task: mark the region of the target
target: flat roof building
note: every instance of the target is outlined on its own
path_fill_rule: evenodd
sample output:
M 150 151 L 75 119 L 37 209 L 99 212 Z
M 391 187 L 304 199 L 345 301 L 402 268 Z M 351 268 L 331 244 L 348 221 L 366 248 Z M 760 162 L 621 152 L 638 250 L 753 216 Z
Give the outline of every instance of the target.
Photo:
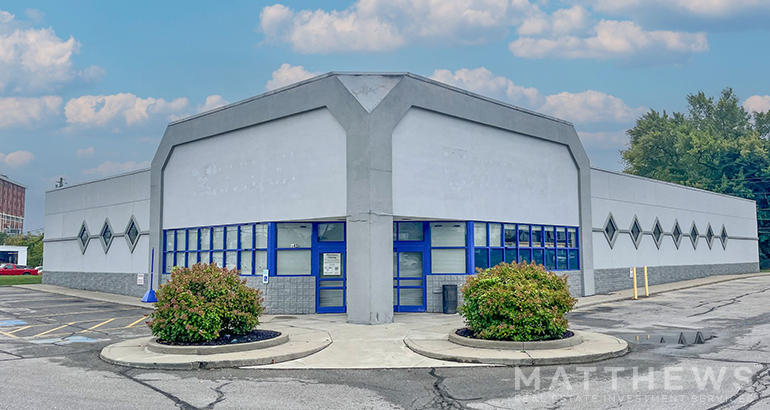
M 0 232 L 4 232 L 14 234 L 19 234 L 23 232 L 24 225 L 25 205 L 25 195 L 26 187 L 10 179 L 5 175 L 0 174 Z
M 753 201 L 593 168 L 572 124 L 408 73 L 330 73 L 169 124 L 149 169 L 50 191 L 46 195 L 45 283 L 141 296 L 147 288 L 151 271 L 155 287 L 167 280 L 173 267 L 208 261 L 240 270 L 250 285 L 262 289 L 269 313 L 346 312 L 351 323 L 391 323 L 394 312 L 441 311 L 443 284 L 462 284 L 468 275 L 501 262 L 534 262 L 568 276 L 571 291 L 575 297 L 629 288 L 628 267 L 648 265 L 652 285 L 718 274 L 758 272 L 756 209 Z

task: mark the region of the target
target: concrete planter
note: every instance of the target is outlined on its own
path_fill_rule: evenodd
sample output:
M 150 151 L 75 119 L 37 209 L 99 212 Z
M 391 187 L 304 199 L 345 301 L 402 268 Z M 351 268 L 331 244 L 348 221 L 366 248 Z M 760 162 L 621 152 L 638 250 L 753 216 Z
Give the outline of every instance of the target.
M 151 338 L 146 347 L 147 350 L 154 353 L 181 355 L 210 355 L 224 353 L 242 352 L 269 348 L 289 342 L 289 335 L 281 332 L 279 336 L 269 339 L 252 342 L 212 346 L 177 346 L 162 344 L 158 343 L 155 337 Z
M 579 345 L 584 341 L 581 332 L 573 331 L 574 335 L 568 338 L 555 340 L 523 342 L 515 341 L 503 341 L 476 339 L 460 336 L 456 332 L 461 329 L 455 329 L 449 333 L 448 340 L 453 343 L 467 347 L 487 349 L 523 351 L 560 349 L 573 347 Z

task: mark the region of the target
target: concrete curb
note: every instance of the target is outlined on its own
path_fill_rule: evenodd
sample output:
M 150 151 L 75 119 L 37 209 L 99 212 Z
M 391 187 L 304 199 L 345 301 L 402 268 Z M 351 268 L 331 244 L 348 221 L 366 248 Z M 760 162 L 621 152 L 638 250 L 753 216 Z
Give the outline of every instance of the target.
M 107 363 L 127 367 L 146 369 L 169 370 L 189 370 L 229 368 L 266 365 L 289 361 L 309 356 L 326 348 L 331 344 L 332 340 L 328 332 L 303 328 L 281 327 L 280 332 L 290 338 L 288 342 L 268 348 L 236 352 L 220 353 L 204 355 L 190 354 L 172 354 L 156 353 L 148 350 L 147 345 L 153 337 L 146 337 L 124 341 L 107 346 L 100 352 L 100 358 Z
M 147 344 L 147 350 L 154 353 L 184 355 L 210 355 L 224 353 L 240 352 L 260 349 L 264 349 L 280 345 L 288 342 L 289 338 L 288 334 L 282 333 L 275 337 L 270 339 L 246 343 L 238 343 L 225 345 L 209 346 L 179 346 L 162 344 L 157 342 L 157 338 L 153 337 Z
M 435 359 L 465 363 L 517 366 L 561 365 L 591 363 L 618 357 L 625 355 L 629 350 L 628 344 L 624 341 L 615 337 L 597 333 L 581 331 L 584 339 L 583 343 L 577 346 L 559 349 L 520 351 L 486 349 L 455 345 L 447 339 L 423 339 L 411 338 L 408 334 L 404 341 L 405 345 L 418 354 Z
M 474 339 L 457 335 L 456 331 L 461 329 L 455 329 L 448 334 L 448 338 L 449 342 L 468 347 L 475 348 L 502 350 L 514 350 L 519 351 L 559 349 L 572 347 L 580 345 L 583 341 L 582 332 L 577 331 L 573 331 L 574 335 L 568 338 L 555 340 L 522 342 L 523 341 L 508 341 L 492 340 Z

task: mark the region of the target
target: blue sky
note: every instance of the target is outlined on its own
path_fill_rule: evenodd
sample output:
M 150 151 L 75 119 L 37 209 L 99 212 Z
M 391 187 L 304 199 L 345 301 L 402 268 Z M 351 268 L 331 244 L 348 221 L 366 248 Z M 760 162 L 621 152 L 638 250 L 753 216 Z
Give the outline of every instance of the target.
M 43 228 L 44 194 L 60 176 L 71 184 L 148 166 L 168 121 L 232 102 L 327 71 L 409 71 L 574 122 L 594 166 L 622 170 L 619 153 L 628 141 L 624 133 L 645 110 L 684 110 L 685 95 L 702 90 L 714 96 L 724 87 L 733 87 L 749 111 L 770 111 L 770 83 L 768 79 L 770 31 L 764 23 L 770 16 L 770 0 L 396 0 L 247 2 L 141 1 L 125 2 L 4 0 L 0 5 L 0 172 L 28 186 L 26 230 Z

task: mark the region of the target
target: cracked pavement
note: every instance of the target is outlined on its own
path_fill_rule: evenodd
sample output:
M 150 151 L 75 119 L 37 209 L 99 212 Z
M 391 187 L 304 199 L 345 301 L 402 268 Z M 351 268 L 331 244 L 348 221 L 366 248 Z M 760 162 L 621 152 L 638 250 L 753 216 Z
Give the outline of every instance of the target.
M 0 332 L 0 367 L 0 409 L 126 409 L 130 408 L 161 409 L 347 409 L 504 409 L 523 408 L 546 409 L 640 409 L 659 408 L 732 410 L 770 408 L 770 277 L 755 277 L 655 295 L 648 299 L 630 300 L 583 308 L 570 314 L 571 327 L 618 335 L 645 334 L 682 331 L 703 331 L 715 336 L 699 345 L 631 343 L 634 351 L 624 357 L 587 365 L 527 368 L 497 367 L 398 369 L 368 370 L 306 370 L 232 369 L 175 372 L 124 368 L 107 364 L 98 359 L 100 349 L 110 343 L 149 334 L 144 325 L 128 326 L 147 311 L 142 309 L 130 310 L 117 305 L 68 298 L 16 288 L 0 288 Z M 87 330 L 112 317 L 112 321 L 91 331 Z M 74 325 L 45 333 L 70 322 Z M 20 320 L 27 324 L 10 326 Z

